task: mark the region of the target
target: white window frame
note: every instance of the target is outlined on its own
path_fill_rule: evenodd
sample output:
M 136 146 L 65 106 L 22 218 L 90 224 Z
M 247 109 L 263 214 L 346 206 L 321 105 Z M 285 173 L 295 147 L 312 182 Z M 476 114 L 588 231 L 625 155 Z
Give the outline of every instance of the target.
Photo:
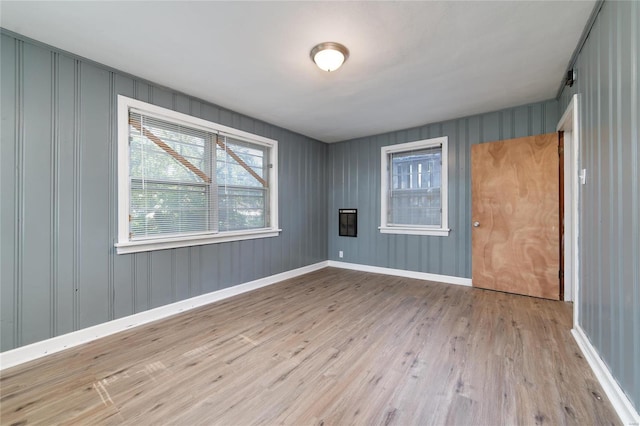
M 192 116 L 123 96 L 118 94 L 118 241 L 115 245 L 118 254 L 123 254 L 184 247 L 243 240 L 278 236 L 281 230 L 278 226 L 278 142 L 272 139 L 242 131 Z M 144 114 L 172 122 L 218 134 L 225 134 L 231 137 L 247 141 L 252 143 L 269 147 L 270 153 L 268 173 L 269 191 L 269 208 L 270 222 L 268 227 L 264 228 L 234 231 L 210 232 L 193 235 L 182 235 L 140 240 L 130 240 L 129 233 L 130 192 L 129 133 L 129 112 L 132 108 Z
M 434 138 L 399 144 L 381 147 L 381 224 L 379 228 L 381 233 L 438 236 L 448 236 L 450 231 L 448 227 L 448 136 Z M 389 170 L 389 155 L 393 153 L 398 153 L 413 150 L 429 148 L 441 146 L 441 158 L 442 162 L 441 175 L 441 226 L 417 225 L 395 225 L 388 224 L 388 210 Z

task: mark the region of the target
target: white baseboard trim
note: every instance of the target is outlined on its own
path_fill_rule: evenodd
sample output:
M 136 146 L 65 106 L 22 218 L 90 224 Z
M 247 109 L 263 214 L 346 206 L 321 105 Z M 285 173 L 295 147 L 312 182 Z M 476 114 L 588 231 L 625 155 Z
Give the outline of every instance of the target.
M 396 269 L 374 266 L 350 263 L 330 260 L 329 259 L 328 264 L 329 267 L 333 267 L 381 274 L 412 278 L 465 286 L 472 286 L 472 279 L 459 277 L 420 272 Z
M 327 260 L 318 263 L 270 276 L 180 301 L 79 330 L 0 353 L 0 371 L 35 359 L 73 347 L 122 331 L 183 312 L 253 290 L 273 284 L 327 267 Z
M 593 346 L 582 328 L 576 324 L 571 332 L 586 359 L 618 415 L 624 425 L 640 425 L 640 415 L 634 408 L 631 402 L 612 375 L 610 371 Z

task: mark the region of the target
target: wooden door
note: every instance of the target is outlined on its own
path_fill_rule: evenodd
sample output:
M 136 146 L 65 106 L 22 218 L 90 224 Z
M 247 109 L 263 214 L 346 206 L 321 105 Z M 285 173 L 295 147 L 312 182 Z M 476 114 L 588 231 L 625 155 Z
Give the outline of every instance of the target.
M 558 136 L 555 133 L 473 145 L 471 150 L 472 204 L 472 284 L 477 287 L 557 300 L 560 294 L 559 277 L 559 212 L 558 199 L 559 189 Z

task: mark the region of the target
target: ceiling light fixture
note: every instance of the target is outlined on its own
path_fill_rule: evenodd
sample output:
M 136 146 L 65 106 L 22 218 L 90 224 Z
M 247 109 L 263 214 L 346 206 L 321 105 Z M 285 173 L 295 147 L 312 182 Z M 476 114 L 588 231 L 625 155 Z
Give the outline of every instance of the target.
M 325 42 L 317 45 L 311 50 L 310 55 L 313 62 L 321 69 L 325 71 L 330 72 L 337 70 L 347 59 L 349 56 L 349 51 L 344 45 L 334 42 Z

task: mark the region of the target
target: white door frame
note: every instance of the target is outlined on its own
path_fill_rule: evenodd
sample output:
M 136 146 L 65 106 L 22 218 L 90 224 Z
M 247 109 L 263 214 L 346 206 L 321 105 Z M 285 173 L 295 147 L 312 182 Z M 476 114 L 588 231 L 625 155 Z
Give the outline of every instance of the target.
M 576 93 L 572 98 L 557 126 L 557 131 L 564 131 L 564 253 L 564 280 L 565 286 L 564 301 L 574 301 L 574 325 L 578 324 L 579 312 L 579 247 L 578 243 L 579 239 L 579 171 L 578 167 L 579 161 L 580 129 L 579 124 L 579 97 Z

